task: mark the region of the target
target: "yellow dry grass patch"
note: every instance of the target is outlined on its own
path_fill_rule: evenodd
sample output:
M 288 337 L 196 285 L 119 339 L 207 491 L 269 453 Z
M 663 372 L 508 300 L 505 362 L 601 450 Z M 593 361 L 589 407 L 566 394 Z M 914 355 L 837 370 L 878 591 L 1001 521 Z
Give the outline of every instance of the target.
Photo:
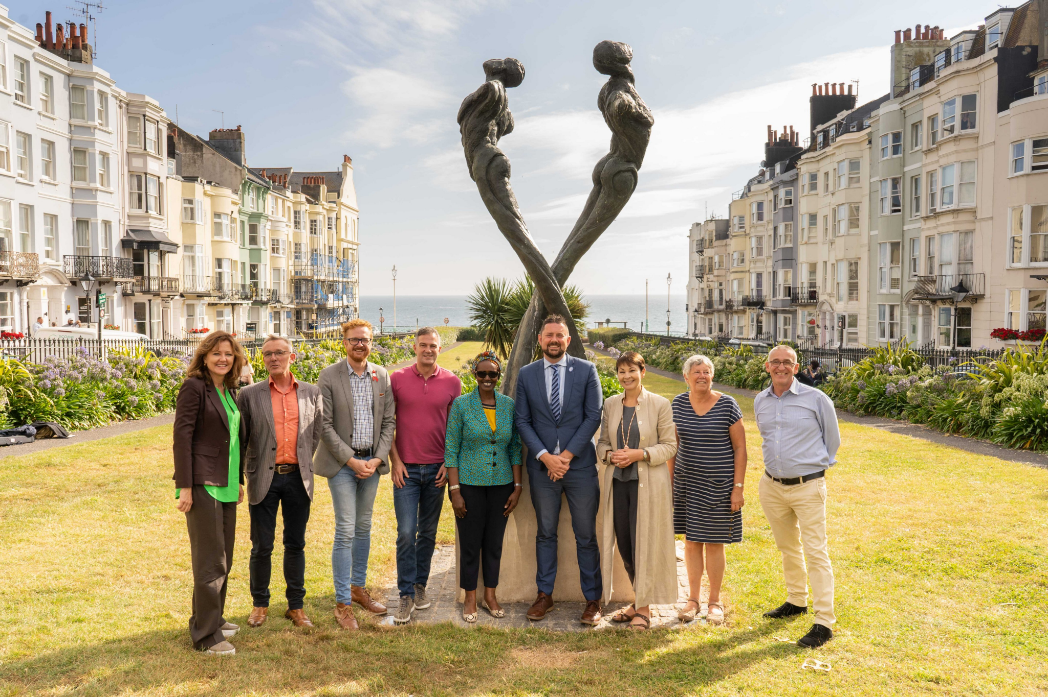
M 559 670 L 573 667 L 587 652 L 571 652 L 559 650 L 549 646 L 540 648 L 532 647 L 515 648 L 509 652 L 507 657 L 516 667 L 529 670 Z

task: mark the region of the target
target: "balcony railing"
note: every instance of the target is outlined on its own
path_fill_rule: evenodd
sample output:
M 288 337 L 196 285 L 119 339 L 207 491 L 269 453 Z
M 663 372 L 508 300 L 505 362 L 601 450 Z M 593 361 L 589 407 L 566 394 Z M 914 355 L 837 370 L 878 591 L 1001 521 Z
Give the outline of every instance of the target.
M 803 285 L 795 287 L 791 289 L 793 303 L 799 305 L 813 305 L 818 303 L 819 297 L 817 286 L 814 284 Z
M 127 284 L 132 286 L 134 293 L 139 294 L 149 294 L 172 295 L 178 294 L 179 290 L 179 279 L 167 277 L 147 276 L 136 276 L 132 284 Z
M 97 280 L 131 280 L 135 277 L 133 260 L 129 258 L 106 256 L 67 255 L 63 257 L 64 274 L 71 279 L 77 279 L 86 274 L 90 274 Z
M 727 311 L 732 311 L 735 309 L 736 301 L 733 299 L 729 298 L 724 301 L 724 309 Z
M 962 282 L 971 297 L 981 297 L 985 295 L 985 273 L 969 273 L 967 274 L 948 274 L 932 276 L 920 276 L 916 277 L 912 294 L 913 299 L 933 300 L 952 299 L 953 293 L 952 289 Z
M 18 279 L 35 279 L 39 277 L 39 259 L 38 254 L 26 252 L 13 252 L 5 251 L 0 253 L 0 277 Z
M 757 290 L 752 295 L 744 295 L 742 298 L 742 306 L 747 307 L 753 307 L 757 308 L 764 307 L 765 299 L 761 290 Z
M 211 295 L 216 292 L 212 285 L 212 278 L 208 276 L 184 275 L 182 278 L 182 291 L 184 294 L 203 295 Z

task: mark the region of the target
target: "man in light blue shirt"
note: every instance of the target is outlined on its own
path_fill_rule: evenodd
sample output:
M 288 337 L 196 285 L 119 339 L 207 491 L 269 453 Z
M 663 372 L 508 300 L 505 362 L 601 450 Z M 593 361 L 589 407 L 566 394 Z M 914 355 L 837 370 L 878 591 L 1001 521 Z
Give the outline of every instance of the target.
M 834 464 L 841 440 L 833 401 L 820 390 L 800 383 L 795 377 L 799 367 L 796 351 L 781 344 L 770 351 L 765 366 L 773 384 L 756 396 L 754 403 L 755 418 L 763 441 L 762 448 L 765 470 L 759 485 L 760 501 L 783 559 L 784 575 L 788 593 L 787 602 L 766 614 L 768 618 L 783 618 L 807 613 L 807 585 L 811 583 L 815 625 L 797 642 L 801 647 L 816 648 L 832 638 L 834 582 L 826 535 L 826 470 Z

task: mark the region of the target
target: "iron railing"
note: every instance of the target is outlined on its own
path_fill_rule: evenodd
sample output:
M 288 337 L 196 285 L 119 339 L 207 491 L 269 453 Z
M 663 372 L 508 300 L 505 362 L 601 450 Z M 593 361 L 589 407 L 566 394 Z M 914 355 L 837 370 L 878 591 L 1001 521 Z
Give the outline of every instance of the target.
M 39 277 L 39 257 L 37 253 L 2 251 L 0 255 L 0 277 L 19 279 L 35 279 Z
M 764 307 L 765 299 L 761 290 L 757 290 L 752 294 L 742 296 L 742 307 L 753 307 L 757 308 Z
M 985 273 L 968 273 L 966 274 L 948 274 L 932 276 L 919 276 L 915 278 L 912 299 L 932 300 L 949 299 L 953 297 L 952 289 L 962 282 L 970 296 L 980 297 L 985 295 Z
M 132 284 L 126 284 L 125 287 L 130 285 L 134 293 L 139 294 L 152 294 L 171 295 L 178 294 L 179 290 L 179 278 L 151 276 L 136 276 Z
M 792 303 L 799 305 L 813 305 L 818 303 L 819 299 L 819 295 L 817 285 L 809 283 L 798 286 L 792 288 Z
M 63 268 L 65 275 L 71 279 L 77 279 L 88 273 L 97 280 L 113 279 L 126 280 L 130 281 L 135 277 L 133 260 L 129 258 L 106 256 L 67 255 L 63 257 Z

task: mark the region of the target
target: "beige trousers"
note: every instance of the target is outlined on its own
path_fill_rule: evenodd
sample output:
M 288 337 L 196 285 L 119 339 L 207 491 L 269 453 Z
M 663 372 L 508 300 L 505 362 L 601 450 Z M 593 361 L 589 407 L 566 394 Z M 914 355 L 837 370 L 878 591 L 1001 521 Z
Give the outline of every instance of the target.
M 826 479 L 822 478 L 792 486 L 787 486 L 774 481 L 765 475 L 761 477 L 758 489 L 761 504 L 769 523 L 778 548 L 782 554 L 784 575 L 788 594 L 787 601 L 801 607 L 807 607 L 807 586 L 810 581 L 813 599 L 814 622 L 831 628 L 835 622 L 834 607 L 834 576 L 828 550 L 826 527 L 826 506 L 827 490 Z

